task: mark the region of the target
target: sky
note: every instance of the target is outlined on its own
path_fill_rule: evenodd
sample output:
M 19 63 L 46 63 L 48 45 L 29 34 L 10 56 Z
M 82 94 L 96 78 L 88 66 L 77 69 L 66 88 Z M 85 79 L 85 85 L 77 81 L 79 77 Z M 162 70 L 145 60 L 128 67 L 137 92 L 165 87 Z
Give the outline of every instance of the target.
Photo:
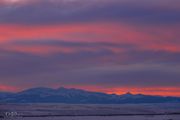
M 135 94 L 139 93 L 152 95 L 173 96 L 180 96 L 180 6 L 180 0 L 0 0 L 0 91 L 6 91 L 17 92 L 28 88 L 41 87 L 49 87 L 56 88 L 60 87 L 77 88 L 93 91 L 121 94 L 125 93 L 129 91 Z

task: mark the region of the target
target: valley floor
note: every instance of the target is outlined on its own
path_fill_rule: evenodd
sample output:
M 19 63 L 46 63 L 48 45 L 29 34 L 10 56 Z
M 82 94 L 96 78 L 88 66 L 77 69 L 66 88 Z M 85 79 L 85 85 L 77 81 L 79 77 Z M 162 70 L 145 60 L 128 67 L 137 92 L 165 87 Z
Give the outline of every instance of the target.
M 85 105 L 79 104 L 0 104 L 0 120 L 53 120 L 180 120 L 180 104 L 176 104 L 174 103 L 172 104 L 132 104 L 110 105 L 99 105 L 83 104 Z
M 166 115 L 162 116 L 92 116 L 76 117 L 44 117 L 46 118 L 42 117 L 37 117 L 31 118 L 32 117 L 27 118 L 29 117 L 25 118 L 15 118 L 12 120 L 180 120 L 180 115 Z

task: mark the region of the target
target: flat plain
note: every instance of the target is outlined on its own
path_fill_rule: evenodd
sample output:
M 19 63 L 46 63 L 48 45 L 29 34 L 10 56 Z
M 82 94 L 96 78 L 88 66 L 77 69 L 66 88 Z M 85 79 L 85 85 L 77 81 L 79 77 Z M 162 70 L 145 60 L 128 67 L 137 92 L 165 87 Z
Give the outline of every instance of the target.
M 180 120 L 180 103 L 173 103 L 169 104 L 166 103 L 162 104 L 117 104 L 108 104 L 110 105 L 100 104 L 0 104 L 0 120 L 4 120 L 8 119 L 15 120 Z

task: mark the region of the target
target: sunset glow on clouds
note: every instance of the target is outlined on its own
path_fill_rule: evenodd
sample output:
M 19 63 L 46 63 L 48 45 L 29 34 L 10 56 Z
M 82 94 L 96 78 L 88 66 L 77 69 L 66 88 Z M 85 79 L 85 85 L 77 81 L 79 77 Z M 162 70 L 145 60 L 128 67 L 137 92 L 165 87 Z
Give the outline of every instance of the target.
M 153 0 L 151 1 L 137 0 L 60 0 L 4 0 L 0 2 L 0 91 L 18 91 L 26 88 L 42 86 L 51 87 L 58 87 L 62 86 L 69 87 L 73 87 L 110 93 L 115 93 L 120 94 L 129 91 L 136 93 L 140 93 L 158 95 L 165 95 L 180 96 L 180 91 L 177 86 L 180 86 L 180 32 L 180 4 L 179 0 Z

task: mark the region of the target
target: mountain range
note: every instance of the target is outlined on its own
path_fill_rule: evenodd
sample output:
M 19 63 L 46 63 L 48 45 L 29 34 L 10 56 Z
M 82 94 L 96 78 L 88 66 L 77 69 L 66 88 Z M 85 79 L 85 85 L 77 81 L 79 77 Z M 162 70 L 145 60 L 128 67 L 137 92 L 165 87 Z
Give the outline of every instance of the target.
M 33 88 L 22 91 L 17 93 L 1 92 L 0 93 L 0 103 L 60 103 L 79 104 L 115 104 L 134 103 L 175 103 L 180 102 L 180 97 L 171 97 L 155 96 L 139 94 L 132 94 L 128 92 L 128 93 L 122 95 L 110 94 L 103 93 L 99 92 L 92 92 L 79 89 L 70 88 L 72 89 L 70 89 L 62 87 L 57 89 L 56 89 L 40 87 L 38 88 Z

